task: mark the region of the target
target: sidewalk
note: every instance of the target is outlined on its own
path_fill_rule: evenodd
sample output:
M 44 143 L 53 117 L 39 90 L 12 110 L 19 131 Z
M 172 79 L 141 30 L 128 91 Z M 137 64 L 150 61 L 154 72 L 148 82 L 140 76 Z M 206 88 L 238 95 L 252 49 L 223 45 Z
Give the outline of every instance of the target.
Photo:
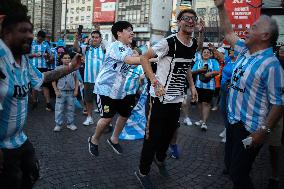
M 134 175 L 134 171 L 138 168 L 140 154 L 143 140 L 133 141 L 122 141 L 121 144 L 124 150 L 122 155 L 116 155 L 106 142 L 106 139 L 110 137 L 110 134 L 105 134 L 102 138 L 99 148 L 100 152 L 100 157 L 91 157 L 88 151 L 88 147 L 87 138 L 93 134 L 95 125 L 86 127 L 81 124 L 85 118 L 80 111 L 77 111 L 76 124 L 78 127 L 78 131 L 71 131 L 65 127 L 61 132 L 57 133 L 53 132 L 54 122 L 54 112 L 46 112 L 43 105 L 39 105 L 37 109 L 29 112 L 26 131 L 35 148 L 40 162 L 41 172 L 41 178 L 35 185 L 34 189 L 71 189 L 75 188 L 108 189 L 141 189 L 140 185 Z M 181 150 L 181 157 L 179 160 L 169 159 L 167 161 L 170 174 L 170 177 L 166 179 L 160 176 L 155 165 L 152 166 L 151 175 L 154 183 L 161 189 L 216 189 L 231 188 L 231 182 L 226 176 L 222 175 L 223 165 L 224 144 L 220 143 L 219 133 L 223 130 L 222 118 L 220 112 L 212 112 L 209 119 L 207 132 L 203 132 L 196 126 L 189 127 L 182 124 L 179 130 L 179 136 L 178 143 Z M 264 145 L 254 165 L 252 175 L 255 185 L 257 189 L 265 189 L 267 185 L 267 180 L 270 170 L 269 163 L 268 148 Z M 191 117 L 193 121 L 198 121 L 197 108 L 191 108 Z M 279 188 L 284 188 L 284 163 L 281 166 L 281 182 Z M 96 122 L 100 116 L 96 113 Z M 282 150 L 282 163 L 284 155 Z

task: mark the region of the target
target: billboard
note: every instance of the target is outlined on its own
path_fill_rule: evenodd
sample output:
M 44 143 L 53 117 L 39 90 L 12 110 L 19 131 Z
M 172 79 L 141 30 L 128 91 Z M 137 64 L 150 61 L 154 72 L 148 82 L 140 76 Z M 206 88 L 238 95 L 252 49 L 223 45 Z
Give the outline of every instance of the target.
M 227 0 L 225 1 L 225 5 L 227 12 L 227 13 L 232 24 L 232 26 L 235 32 L 239 37 L 243 38 L 245 35 L 245 31 L 249 28 L 251 28 L 252 24 L 260 17 L 260 13 L 262 4 L 262 0 Z
M 115 20 L 115 6 L 116 0 L 94 0 L 93 19 L 93 23 L 114 22 Z

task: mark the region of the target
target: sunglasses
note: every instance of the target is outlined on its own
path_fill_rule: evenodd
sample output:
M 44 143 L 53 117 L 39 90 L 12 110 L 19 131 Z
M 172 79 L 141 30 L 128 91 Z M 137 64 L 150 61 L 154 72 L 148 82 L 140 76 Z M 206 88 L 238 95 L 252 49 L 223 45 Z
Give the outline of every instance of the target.
M 181 20 L 188 22 L 191 20 L 195 22 L 198 20 L 198 17 L 194 16 L 183 16 L 182 15 Z

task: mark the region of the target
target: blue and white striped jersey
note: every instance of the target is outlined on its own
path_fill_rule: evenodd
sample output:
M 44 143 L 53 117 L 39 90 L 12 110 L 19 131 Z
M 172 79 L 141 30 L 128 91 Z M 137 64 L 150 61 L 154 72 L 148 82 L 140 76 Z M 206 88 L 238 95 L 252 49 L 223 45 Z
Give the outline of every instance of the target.
M 235 50 L 238 54 L 231 80 L 231 84 L 228 96 L 228 117 L 231 124 L 241 121 L 245 124 L 246 129 L 250 132 L 254 132 L 261 126 L 265 124 L 266 117 L 270 109 L 271 105 L 284 105 L 284 72 L 278 60 L 273 53 L 273 48 L 268 48 L 253 54 L 250 54 L 243 40 L 238 40 L 235 46 Z
M 136 94 L 139 88 L 139 77 L 144 73 L 141 65 L 139 65 L 135 67 L 130 69 L 127 74 L 125 85 L 125 88 L 124 86 L 127 95 L 131 95 Z
M 86 49 L 86 50 L 87 51 L 82 53 L 85 54 L 85 61 L 84 78 L 84 82 L 93 83 L 95 83 L 96 79 L 101 68 L 104 62 L 105 55 L 101 46 L 97 48 L 91 46 Z
M 202 69 L 206 63 L 208 66 L 208 72 L 215 71 L 219 71 L 220 69 L 218 61 L 214 59 L 208 59 L 205 63 L 204 61 L 201 57 L 200 53 L 198 51 L 196 54 L 196 61 L 192 69 L 192 71 L 195 71 L 199 69 Z M 198 73 L 196 81 L 195 86 L 199 88 L 206 89 L 215 90 L 215 79 L 213 78 L 207 83 L 202 82 L 199 78 L 199 74 Z
M 44 41 L 40 44 L 36 41 L 38 40 L 33 40 L 30 54 L 36 54 L 45 55 L 43 54 L 47 53 L 51 54 L 50 49 L 50 47 L 48 43 Z M 47 68 L 46 61 L 45 57 L 43 56 L 39 56 L 41 57 L 36 57 L 30 58 L 30 63 L 34 65 L 37 68 Z
M 1 88 L 0 93 L 0 100 L 3 104 L 3 111 L 0 111 L 0 148 L 6 148 L 11 149 L 20 147 L 26 140 L 27 138 L 23 131 L 23 126 L 25 125 L 27 116 L 28 108 L 28 94 L 31 88 L 38 88 L 42 85 L 43 79 L 43 74 L 38 71 L 34 66 L 28 63 L 28 59 L 26 56 L 22 56 L 21 65 L 18 65 L 15 61 L 13 56 L 11 52 L 5 44 L 0 40 L 0 47 L 5 49 L 6 54 L 0 58 L 0 68 L 7 78 L 3 79 L 0 79 L 0 84 Z
M 130 69 L 134 67 L 134 66 L 124 63 L 124 58 L 127 56 L 131 56 L 133 52 L 132 53 L 132 49 L 128 47 L 121 42 L 120 41 L 116 41 L 111 44 L 107 50 L 105 59 L 104 64 L 101 70 L 98 75 L 95 85 L 94 89 L 94 93 L 98 94 L 99 95 L 107 96 L 113 99 L 122 99 L 126 96 L 126 92 L 124 86 L 124 85 L 126 81 L 127 74 Z

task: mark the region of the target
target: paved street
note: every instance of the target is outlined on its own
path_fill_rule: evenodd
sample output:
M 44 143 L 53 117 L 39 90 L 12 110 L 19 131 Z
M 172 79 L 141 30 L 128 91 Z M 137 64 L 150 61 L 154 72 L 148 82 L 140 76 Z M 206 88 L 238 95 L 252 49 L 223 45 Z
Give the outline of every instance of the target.
M 121 141 L 124 152 L 121 156 L 114 153 L 106 141 L 110 134 L 105 134 L 102 138 L 100 145 L 100 157 L 91 157 L 88 151 L 87 139 L 94 131 L 94 126 L 84 127 L 82 123 L 86 117 L 81 114 L 81 111 L 77 111 L 76 124 L 78 127 L 78 131 L 70 131 L 65 127 L 60 133 L 53 133 L 54 121 L 54 113 L 46 112 L 43 105 L 39 105 L 37 109 L 29 112 L 26 132 L 34 145 L 40 162 L 41 172 L 41 179 L 36 183 L 35 189 L 72 189 L 78 188 L 107 189 L 137 189 L 141 188 L 133 172 L 137 170 L 142 144 L 142 140 L 134 141 Z M 220 112 L 213 112 L 208 123 L 209 130 L 205 133 L 195 126 L 189 127 L 182 125 L 180 129 L 178 143 L 181 149 L 181 158 L 178 160 L 168 159 L 168 165 L 170 177 L 166 179 L 160 176 L 156 167 L 152 164 L 151 177 L 156 185 L 164 189 L 201 189 L 205 188 L 212 189 L 216 189 L 231 188 L 231 183 L 227 177 L 222 174 L 223 164 L 224 144 L 220 143 L 219 133 L 223 130 L 223 126 Z M 269 164 L 268 147 L 264 146 L 255 163 L 252 174 L 257 189 L 265 189 L 267 185 L 267 179 L 270 171 Z M 279 188 L 284 188 L 284 163 L 281 166 L 281 184 Z M 191 108 L 191 118 L 195 121 L 198 119 L 197 114 L 197 108 Z M 98 114 L 96 114 L 96 120 L 98 120 Z M 282 163 L 284 154 L 282 151 Z

